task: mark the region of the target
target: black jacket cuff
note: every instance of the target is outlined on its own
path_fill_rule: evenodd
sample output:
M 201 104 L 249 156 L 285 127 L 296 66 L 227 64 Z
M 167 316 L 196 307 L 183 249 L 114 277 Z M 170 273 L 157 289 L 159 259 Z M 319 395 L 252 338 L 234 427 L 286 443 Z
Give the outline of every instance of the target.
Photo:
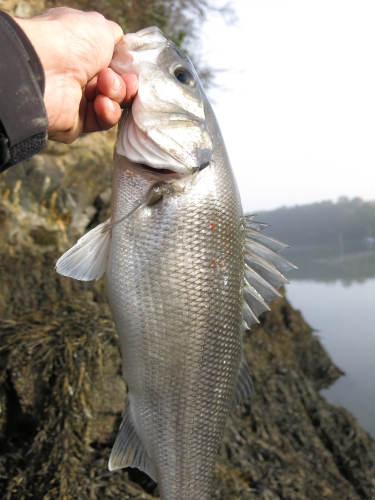
M 45 80 L 43 68 L 36 52 L 31 43 L 23 31 L 13 19 L 4 12 L 0 12 L 0 74 L 2 75 L 0 83 L 0 172 L 13 165 L 29 158 L 45 148 L 47 137 L 48 121 L 43 99 Z

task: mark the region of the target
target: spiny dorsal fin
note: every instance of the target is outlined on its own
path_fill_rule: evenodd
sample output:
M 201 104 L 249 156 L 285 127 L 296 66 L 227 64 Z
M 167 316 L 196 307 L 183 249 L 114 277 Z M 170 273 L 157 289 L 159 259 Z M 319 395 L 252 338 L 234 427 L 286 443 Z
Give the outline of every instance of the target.
M 255 323 L 259 323 L 259 320 L 246 301 L 247 300 L 244 300 L 243 305 L 243 330 L 250 329 L 251 325 Z
M 253 391 L 253 384 L 251 374 L 246 360 L 243 356 L 242 358 L 240 366 L 236 385 L 232 401 L 232 407 L 240 403 L 244 400 L 250 397 Z
M 271 226 L 268 224 L 252 220 L 258 215 L 255 214 L 253 215 L 245 215 L 244 217 L 245 229 L 252 229 L 260 232 L 267 227 Z
M 258 322 L 257 317 L 264 311 L 269 309 L 267 304 L 275 298 L 280 296 L 278 288 L 289 281 L 281 274 L 292 269 L 296 269 L 296 267 L 277 253 L 288 246 L 276 240 L 261 233 L 261 232 L 268 224 L 253 221 L 253 215 L 244 217 L 245 235 L 245 274 L 244 297 L 244 310 L 243 308 L 244 321 L 249 328 L 253 323 Z
M 103 228 L 110 222 L 110 218 L 108 220 L 94 228 L 77 241 L 75 245 L 58 259 L 55 268 L 59 274 L 77 279 L 77 280 L 88 281 L 101 278 L 106 270 L 111 238 L 111 231 L 103 232 Z
M 245 243 L 245 247 L 246 251 L 255 256 L 261 257 L 274 267 L 281 273 L 283 273 L 295 268 L 295 266 L 285 259 L 277 254 L 275 251 L 267 247 L 260 243 L 253 241 L 250 236 L 246 238 Z
M 130 405 L 126 401 L 122 422 L 111 453 L 108 466 L 110 471 L 116 470 L 121 468 L 130 467 L 134 467 L 146 473 L 149 477 L 155 481 L 157 481 L 156 470 L 143 445 L 135 429 L 132 418 Z
M 254 287 L 263 298 L 266 303 L 270 303 L 274 299 L 281 296 L 277 289 L 273 287 L 270 283 L 263 278 L 246 264 L 245 265 L 245 277 L 248 282 Z
M 247 282 L 245 278 L 244 293 L 244 299 L 248 304 L 253 312 L 254 312 L 256 317 L 257 317 L 263 312 L 270 309 L 257 290 Z
M 277 253 L 284 249 L 289 248 L 289 246 L 269 236 L 267 236 L 256 230 L 252 229 L 245 229 L 247 238 L 259 243 L 272 250 Z
M 276 289 L 285 284 L 288 284 L 289 282 L 277 269 L 264 259 L 251 253 L 252 252 L 245 251 L 245 262 L 249 268 L 253 270 L 259 275 L 265 279 L 268 283 Z

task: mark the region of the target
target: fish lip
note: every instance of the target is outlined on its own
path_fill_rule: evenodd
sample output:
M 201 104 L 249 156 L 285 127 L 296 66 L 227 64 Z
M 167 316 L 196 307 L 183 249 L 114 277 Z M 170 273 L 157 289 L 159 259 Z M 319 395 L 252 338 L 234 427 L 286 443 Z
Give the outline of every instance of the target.
M 168 169 L 160 169 L 152 167 L 146 164 L 138 163 L 137 164 L 141 169 L 151 173 L 153 173 L 157 175 L 168 176 L 177 175 L 181 175 L 181 173 Z
M 210 165 L 210 162 L 206 162 L 198 167 L 192 168 L 189 172 L 183 173 L 174 171 L 170 169 L 161 169 L 152 167 L 146 164 L 138 163 L 136 164 L 140 169 L 145 171 L 159 176 L 168 177 L 181 178 L 190 176 L 195 174 L 203 170 Z

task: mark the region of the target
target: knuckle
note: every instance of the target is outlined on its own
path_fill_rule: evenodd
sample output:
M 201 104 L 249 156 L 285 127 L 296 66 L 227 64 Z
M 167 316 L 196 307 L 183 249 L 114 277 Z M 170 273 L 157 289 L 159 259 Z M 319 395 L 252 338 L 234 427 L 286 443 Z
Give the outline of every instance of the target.
M 106 20 L 104 16 L 101 13 L 94 11 L 89 12 L 89 13 L 93 20 L 95 19 L 96 21 L 100 23 L 104 23 Z

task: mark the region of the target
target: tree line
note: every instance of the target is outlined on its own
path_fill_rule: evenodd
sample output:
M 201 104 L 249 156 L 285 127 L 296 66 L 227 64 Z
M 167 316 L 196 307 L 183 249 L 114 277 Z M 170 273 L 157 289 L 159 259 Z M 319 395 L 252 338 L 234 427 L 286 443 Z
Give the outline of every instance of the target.
M 375 237 L 375 201 L 364 201 L 360 198 L 349 199 L 341 196 L 337 202 L 328 201 L 291 207 L 282 207 L 276 210 L 259 212 L 257 220 L 271 224 L 265 231 L 270 235 L 293 246 L 310 246 L 340 244 L 350 241 L 357 241 Z

